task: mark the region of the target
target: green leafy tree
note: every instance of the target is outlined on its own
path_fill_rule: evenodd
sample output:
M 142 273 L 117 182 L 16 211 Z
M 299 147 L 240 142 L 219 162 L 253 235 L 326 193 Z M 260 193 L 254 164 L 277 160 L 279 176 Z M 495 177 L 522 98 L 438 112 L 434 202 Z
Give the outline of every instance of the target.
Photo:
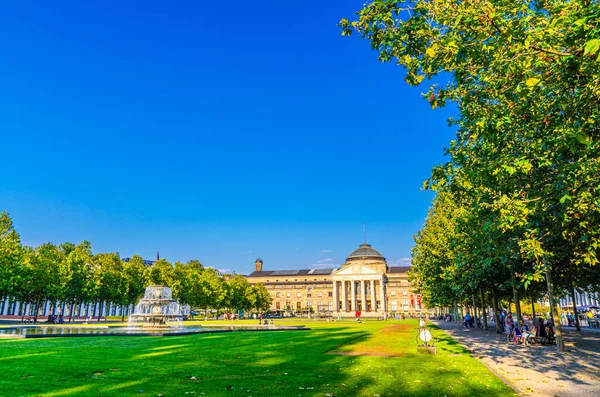
M 272 299 L 271 295 L 265 285 L 261 283 L 251 286 L 251 287 L 248 293 L 248 300 L 250 304 L 253 309 L 260 313 L 267 312 L 269 311 L 272 303 Z
M 515 239 L 521 259 L 521 279 L 526 283 L 545 277 L 556 323 L 559 349 L 564 350 L 554 295 L 556 284 L 553 278 L 565 272 L 560 268 L 578 266 L 580 271 L 597 264 L 598 236 L 599 190 L 594 178 L 599 172 L 600 69 L 597 64 L 600 54 L 598 1 L 487 1 L 457 2 L 449 0 L 425 1 L 413 2 L 379 1 L 365 5 L 356 21 L 341 20 L 344 35 L 356 32 L 370 41 L 384 62 L 393 61 L 407 69 L 406 81 L 413 86 L 439 74 L 449 77 L 447 85 L 430 85 L 426 97 L 434 108 L 453 101 L 457 106 L 461 116 L 450 121 L 458 127 L 457 140 L 451 144 L 452 167 L 443 167 L 434 172 L 434 183 L 446 183 L 448 176 L 438 176 L 451 168 L 461 169 L 481 203 L 481 209 L 494 211 L 499 230 Z M 561 246 L 555 244 L 560 234 L 572 241 L 569 253 L 561 259 Z
M 117 254 L 112 253 L 106 254 L 97 254 L 92 259 L 93 280 L 94 282 L 93 296 L 99 305 L 99 311 L 98 322 L 103 314 L 107 303 L 120 303 L 123 296 L 125 296 L 127 291 L 127 284 L 123 267 L 123 263 Z
M 161 259 L 156 262 L 150 267 L 149 278 L 151 283 L 155 285 L 159 285 L 170 286 L 173 280 L 173 265 L 165 259 Z
M 126 293 L 123 297 L 123 306 L 128 305 L 135 305 L 139 299 L 143 296 L 145 289 L 149 283 L 149 268 L 144 264 L 142 256 L 134 255 L 129 261 L 123 263 L 123 269 L 125 274 L 126 286 Z
M 24 251 L 20 241 L 19 235 L 14 229 L 12 220 L 6 211 L 0 214 L 0 301 L 2 301 L 7 297 L 15 295 L 18 285 L 22 282 L 23 272 L 22 266 Z
M 81 303 L 89 303 L 90 299 L 89 292 L 93 289 L 92 268 L 92 252 L 90 242 L 84 241 L 76 246 L 69 243 L 61 244 L 59 248 L 62 253 L 60 268 L 60 276 L 64 283 L 64 287 L 63 294 L 60 300 L 70 305 L 70 314 L 69 321 L 73 321 L 73 316 L 74 308 Z

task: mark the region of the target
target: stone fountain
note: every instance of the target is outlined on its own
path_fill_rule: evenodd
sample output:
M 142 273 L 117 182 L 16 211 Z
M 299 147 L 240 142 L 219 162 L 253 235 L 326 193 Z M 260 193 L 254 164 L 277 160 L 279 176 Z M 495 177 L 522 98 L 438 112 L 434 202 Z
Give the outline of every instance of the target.
M 144 296 L 136 306 L 133 314 L 129 316 L 129 327 L 155 328 L 169 328 L 168 322 L 179 322 L 183 320 L 179 303 L 172 298 L 172 291 L 170 287 L 157 285 L 151 285 L 146 288 Z

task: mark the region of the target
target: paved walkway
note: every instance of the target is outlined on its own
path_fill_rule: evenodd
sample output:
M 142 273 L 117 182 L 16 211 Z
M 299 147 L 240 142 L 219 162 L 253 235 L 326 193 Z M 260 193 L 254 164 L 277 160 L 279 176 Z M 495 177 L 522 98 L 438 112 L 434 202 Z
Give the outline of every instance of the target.
M 555 346 L 527 346 L 507 344 L 506 337 L 493 331 L 486 331 L 470 328 L 466 329 L 460 324 L 441 321 L 433 321 L 434 324 L 445 331 L 494 372 L 516 388 L 523 396 L 584 397 L 600 396 L 600 331 L 595 329 L 584 329 L 581 334 L 566 327 L 565 334 L 566 353 L 558 353 Z

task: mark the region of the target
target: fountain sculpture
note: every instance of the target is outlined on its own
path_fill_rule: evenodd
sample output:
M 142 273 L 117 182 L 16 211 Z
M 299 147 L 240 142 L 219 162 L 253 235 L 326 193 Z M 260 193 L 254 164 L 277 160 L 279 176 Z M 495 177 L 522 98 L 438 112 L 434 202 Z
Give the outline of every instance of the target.
M 179 322 L 183 320 L 179 303 L 172 298 L 172 291 L 170 287 L 157 285 L 151 285 L 146 288 L 144 296 L 138 303 L 135 308 L 134 313 L 129 318 L 129 327 L 155 328 L 170 328 L 166 321 L 173 322 Z

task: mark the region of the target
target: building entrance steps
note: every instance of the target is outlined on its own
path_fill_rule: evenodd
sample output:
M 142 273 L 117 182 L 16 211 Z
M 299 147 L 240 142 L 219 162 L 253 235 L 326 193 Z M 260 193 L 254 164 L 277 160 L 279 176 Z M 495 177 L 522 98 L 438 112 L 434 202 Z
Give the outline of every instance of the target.
M 597 396 L 600 390 L 600 331 L 587 329 L 582 332 L 565 330 L 565 343 L 567 352 L 559 353 L 555 346 L 546 346 L 536 345 L 530 346 L 507 344 L 504 334 L 497 334 L 495 330 L 489 331 L 473 328 L 464 328 L 462 323 L 439 321 L 431 322 L 444 331 L 485 365 L 525 396 L 582 397 Z

